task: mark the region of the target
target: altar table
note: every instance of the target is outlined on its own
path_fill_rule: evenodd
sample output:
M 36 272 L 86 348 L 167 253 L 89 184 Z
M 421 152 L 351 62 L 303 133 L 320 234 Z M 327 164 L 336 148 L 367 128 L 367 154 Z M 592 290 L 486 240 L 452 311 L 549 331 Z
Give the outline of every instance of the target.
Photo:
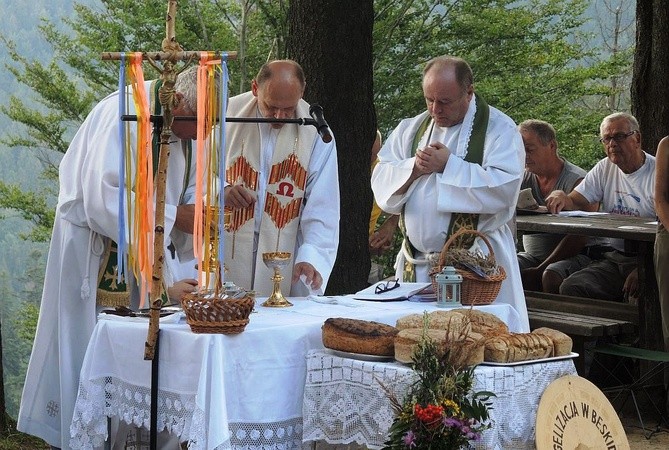
M 161 323 L 159 355 L 158 431 L 165 429 L 189 443 L 189 449 L 268 448 L 301 448 L 303 399 L 307 369 L 306 356 L 310 350 L 322 349 L 321 326 L 328 317 L 344 317 L 371 320 L 394 325 L 397 318 L 408 314 L 437 310 L 435 303 L 361 301 L 349 297 L 317 298 L 335 304 L 324 304 L 308 298 L 290 298 L 294 306 L 286 308 L 267 308 L 259 306 L 265 299 L 258 299 L 245 331 L 236 335 L 194 334 L 186 323 Z M 151 362 L 143 359 L 149 319 L 108 317 L 102 315 L 90 339 L 80 376 L 80 386 L 71 429 L 72 449 L 100 448 L 107 437 L 107 417 L 118 417 L 126 422 L 148 427 L 150 423 Z M 475 307 L 496 315 L 506 322 L 512 331 L 520 331 L 520 318 L 515 309 L 506 303 Z
M 400 401 L 416 375 L 409 366 L 394 362 L 372 362 L 339 357 L 325 349 L 309 351 L 307 361 L 307 377 L 304 391 L 303 438 L 305 442 L 326 442 L 330 444 L 359 444 L 371 449 L 378 449 L 382 447 L 394 417 L 388 397 L 381 384 L 392 391 Z M 474 373 L 475 377 L 473 391 L 491 391 L 497 395 L 492 400 L 491 419 L 494 425 L 484 432 L 480 441 L 473 443 L 475 449 L 518 450 L 535 449 L 535 430 L 536 414 L 542 393 L 551 382 L 565 375 L 575 375 L 576 371 L 572 358 L 557 361 L 506 366 L 477 366 Z

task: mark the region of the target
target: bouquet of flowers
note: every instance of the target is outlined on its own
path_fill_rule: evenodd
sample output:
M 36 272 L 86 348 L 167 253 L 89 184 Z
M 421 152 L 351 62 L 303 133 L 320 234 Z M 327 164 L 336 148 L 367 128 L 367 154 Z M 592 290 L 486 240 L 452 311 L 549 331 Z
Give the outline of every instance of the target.
M 419 378 L 411 386 L 402 403 L 388 389 L 384 387 L 390 399 L 395 415 L 384 450 L 403 450 L 407 449 L 426 450 L 453 450 L 470 447 L 470 442 L 480 440 L 482 432 L 490 427 L 489 419 L 490 399 L 494 394 L 487 391 L 471 392 L 474 375 L 474 367 L 456 367 L 452 361 L 462 361 L 462 358 L 449 358 L 449 351 L 444 354 L 438 350 L 437 345 L 424 333 L 412 356 L 414 370 Z M 451 351 L 460 351 L 465 347 L 452 346 Z

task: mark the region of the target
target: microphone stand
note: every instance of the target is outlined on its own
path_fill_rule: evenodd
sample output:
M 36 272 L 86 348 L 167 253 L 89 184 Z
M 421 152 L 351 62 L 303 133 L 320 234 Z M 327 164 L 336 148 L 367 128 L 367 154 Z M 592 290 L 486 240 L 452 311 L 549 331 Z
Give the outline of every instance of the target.
M 261 118 L 231 117 L 226 117 L 225 122 L 250 123 L 294 123 L 300 125 L 307 125 L 318 126 L 317 121 L 311 118 L 295 118 L 289 119 Z M 157 127 L 162 127 L 163 116 L 150 115 L 150 120 Z M 197 116 L 176 116 L 172 119 L 175 121 L 197 121 Z M 122 115 L 120 120 L 127 121 L 137 121 L 137 115 Z
M 324 142 L 330 142 L 325 140 L 320 127 L 322 125 L 313 118 L 288 118 L 284 119 L 268 118 L 258 118 L 236 117 L 226 117 L 224 122 L 245 123 L 273 123 L 296 124 L 305 126 L 310 125 L 316 127 Z M 150 115 L 150 120 L 154 125 L 154 129 L 158 129 L 162 128 L 163 116 Z M 198 117 L 194 116 L 175 116 L 172 121 L 196 121 Z M 137 115 L 122 115 L 120 120 L 127 121 L 137 121 Z

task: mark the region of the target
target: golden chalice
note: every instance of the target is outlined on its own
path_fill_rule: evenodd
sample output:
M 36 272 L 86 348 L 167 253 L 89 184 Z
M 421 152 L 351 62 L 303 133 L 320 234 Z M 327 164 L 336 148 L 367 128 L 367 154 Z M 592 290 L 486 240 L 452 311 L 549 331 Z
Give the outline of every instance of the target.
M 261 305 L 268 307 L 281 307 L 294 306 L 282 295 L 280 284 L 284 278 L 281 274 L 281 268 L 285 266 L 289 263 L 292 256 L 290 252 L 268 252 L 262 254 L 264 264 L 269 268 L 274 270 L 274 274 L 271 279 L 274 283 L 272 295 Z

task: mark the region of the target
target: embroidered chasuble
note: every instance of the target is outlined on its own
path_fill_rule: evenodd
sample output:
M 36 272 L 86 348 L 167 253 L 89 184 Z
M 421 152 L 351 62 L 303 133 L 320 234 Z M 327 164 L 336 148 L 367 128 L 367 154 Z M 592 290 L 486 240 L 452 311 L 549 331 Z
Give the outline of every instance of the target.
M 467 143 L 467 153 L 463 160 L 478 164 L 482 164 L 486 132 L 488 127 L 490 113 L 489 106 L 481 96 L 475 95 L 476 109 L 471 127 L 471 134 Z M 478 214 L 452 212 L 449 225 L 446 240 L 453 234 L 461 229 L 477 230 Z M 415 134 L 412 144 L 412 155 L 414 156 L 421 140 L 429 130 L 430 135 L 435 124 L 428 114 Z M 406 253 L 414 256 L 415 250 L 407 235 L 403 208 L 400 217 L 399 226 L 404 238 L 402 244 Z M 406 259 L 404 266 L 403 275 L 403 282 L 416 282 L 415 265 Z M 467 234 L 461 238 L 461 242 L 455 243 L 457 247 L 470 248 L 473 244 L 476 236 Z M 461 133 L 468 133 L 470 130 L 461 130 Z M 450 157 L 456 157 L 453 153 Z
M 261 255 L 267 252 L 288 252 L 292 254 L 291 262 L 281 270 L 283 277 L 281 288 L 285 295 L 290 292 L 300 214 L 305 192 L 309 162 L 316 131 L 314 127 L 295 124 L 284 124 L 278 131 L 267 174 L 260 173 L 261 164 L 260 160 L 263 145 L 260 126 L 270 127 L 270 124 L 241 124 L 229 123 L 227 134 L 226 181 L 232 185 L 241 184 L 263 197 L 264 205 L 261 213 L 256 255 L 254 260 L 254 247 L 256 220 L 256 204 L 244 209 L 232 209 L 229 228 L 225 233 L 225 279 L 245 288 L 254 290 L 258 296 L 269 296 L 272 292 L 274 272 L 265 266 Z M 257 99 L 249 92 L 229 99 L 227 114 L 231 117 L 258 117 Z M 297 117 L 308 117 L 308 104 L 300 99 L 297 110 Z M 266 177 L 266 190 L 262 192 L 263 181 L 262 176 Z

